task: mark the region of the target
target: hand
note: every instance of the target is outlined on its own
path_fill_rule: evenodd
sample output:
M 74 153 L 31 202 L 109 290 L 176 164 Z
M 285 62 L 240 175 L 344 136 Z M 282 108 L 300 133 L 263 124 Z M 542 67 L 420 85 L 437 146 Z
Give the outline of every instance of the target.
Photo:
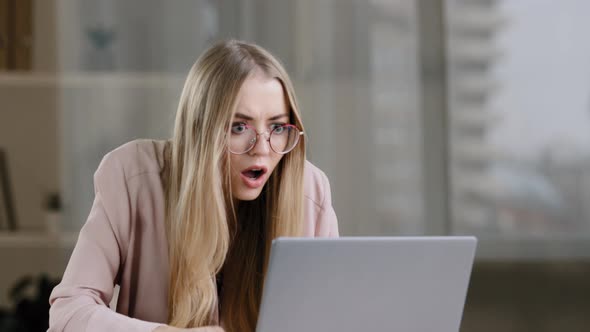
M 210 326 L 195 328 L 183 329 L 185 328 L 179 328 L 168 326 L 161 326 L 157 328 L 152 332 L 224 332 L 224 331 L 221 327 L 217 326 Z

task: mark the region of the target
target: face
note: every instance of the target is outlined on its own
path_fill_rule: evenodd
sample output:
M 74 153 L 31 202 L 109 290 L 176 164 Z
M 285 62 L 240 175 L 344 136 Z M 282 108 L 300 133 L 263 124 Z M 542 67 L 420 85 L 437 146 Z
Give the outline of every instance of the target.
M 244 81 L 237 97 L 237 107 L 232 119 L 230 137 L 236 137 L 247 128 L 255 129 L 259 134 L 255 145 L 249 152 L 242 154 L 230 153 L 231 181 L 233 198 L 240 200 L 254 200 L 259 196 L 264 186 L 284 155 L 274 152 L 271 148 L 268 141 L 270 133 L 274 128 L 289 122 L 289 113 L 285 96 L 282 85 L 277 79 L 265 77 L 261 74 L 254 74 Z

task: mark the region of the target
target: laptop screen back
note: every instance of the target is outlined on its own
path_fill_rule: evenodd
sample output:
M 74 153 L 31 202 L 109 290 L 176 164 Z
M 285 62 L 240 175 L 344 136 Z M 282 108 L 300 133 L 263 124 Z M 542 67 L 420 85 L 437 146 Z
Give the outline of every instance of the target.
M 459 328 L 476 247 L 476 239 L 472 237 L 358 237 L 329 239 L 309 238 L 280 238 L 273 242 L 257 328 L 257 332 L 315 332 L 336 331 L 340 332 L 377 331 L 418 331 L 457 332 Z

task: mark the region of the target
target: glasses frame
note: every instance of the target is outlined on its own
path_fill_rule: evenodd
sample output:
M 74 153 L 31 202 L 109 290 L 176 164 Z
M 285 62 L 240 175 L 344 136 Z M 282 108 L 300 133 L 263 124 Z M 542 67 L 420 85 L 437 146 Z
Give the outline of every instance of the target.
M 246 124 L 243 125 L 248 129 L 253 130 L 256 135 L 253 139 L 254 141 L 251 146 L 245 151 L 240 153 L 232 151 L 231 148 L 228 148 L 229 152 L 236 155 L 240 155 L 245 154 L 252 150 L 259 142 L 259 136 L 266 135 L 265 141 L 267 141 L 272 151 L 278 154 L 284 155 L 292 151 L 297 145 L 299 143 L 300 137 L 304 135 L 304 132 L 299 129 L 296 125 L 290 124 L 286 124 L 276 127 L 270 131 L 267 131 L 260 133 L 253 126 Z M 289 150 L 282 152 L 278 152 L 275 150 L 270 142 L 270 138 L 275 131 L 276 130 L 282 128 L 286 128 L 284 127 L 294 128 L 298 134 L 296 137 L 296 141 L 294 145 Z M 231 134 L 231 128 L 230 130 L 230 136 Z

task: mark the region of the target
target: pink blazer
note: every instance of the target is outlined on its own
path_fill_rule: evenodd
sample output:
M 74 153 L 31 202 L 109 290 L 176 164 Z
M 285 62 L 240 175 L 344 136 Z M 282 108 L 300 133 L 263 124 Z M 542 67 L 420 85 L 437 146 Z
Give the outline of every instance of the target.
M 166 322 L 168 312 L 167 303 L 169 264 L 167 252 L 167 241 L 164 223 L 164 195 L 160 177 L 162 166 L 164 141 L 137 140 L 128 143 L 107 154 L 103 159 L 94 176 L 95 199 L 88 218 L 81 231 L 61 282 L 53 291 L 50 297 L 50 331 L 94 332 L 151 331 Z M 329 182 L 325 174 L 311 163 L 305 162 L 305 237 L 338 237 L 337 218 L 332 206 Z M 120 286 L 116 312 L 107 307 L 112 298 L 115 283 Z

